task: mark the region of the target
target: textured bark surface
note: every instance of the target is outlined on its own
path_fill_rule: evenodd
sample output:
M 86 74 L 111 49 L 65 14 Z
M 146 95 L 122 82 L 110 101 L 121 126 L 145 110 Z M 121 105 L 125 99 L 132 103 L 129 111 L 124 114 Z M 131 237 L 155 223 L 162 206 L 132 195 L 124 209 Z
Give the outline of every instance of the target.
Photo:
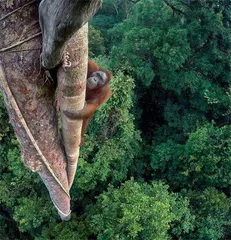
M 76 170 L 79 153 L 79 146 L 81 139 L 81 133 L 82 121 L 71 121 L 63 115 L 63 111 L 75 112 L 84 108 L 88 55 L 88 35 L 88 25 L 86 24 L 68 41 L 66 49 L 70 54 L 70 61 L 76 66 L 65 69 L 61 66 L 58 68 L 57 79 L 48 79 L 45 71 L 41 68 L 40 59 L 40 54 L 42 46 L 42 42 L 38 20 L 38 7 L 35 1 L 21 0 L 23 1 L 9 1 L 0 4 L 0 86 L 3 92 L 10 119 L 20 143 L 22 155 L 25 165 L 35 172 L 39 174 L 49 191 L 50 196 L 60 215 L 63 220 L 70 220 L 70 201 L 69 190 L 73 182 Z M 87 1 L 91 5 L 86 5 L 80 0 L 82 11 L 87 11 L 81 15 L 82 17 L 91 16 L 98 8 L 97 4 L 102 1 Z M 61 140 L 58 124 L 57 99 L 61 111 L 63 140 Z M 96 6 L 95 11 L 86 9 L 82 6 Z
M 33 171 L 38 172 L 48 189 L 53 202 L 64 218 L 70 214 L 70 199 L 68 195 L 69 189 L 68 179 L 66 169 L 66 159 L 60 140 L 58 129 L 58 121 L 56 109 L 54 106 L 55 92 L 55 87 L 54 83 L 46 81 L 46 76 L 40 65 L 41 37 L 38 37 L 7 51 L 0 52 L 0 62 L 1 68 L 0 85 L 3 91 L 8 112 L 9 112 L 10 120 L 21 145 L 22 156 L 25 164 Z M 35 3 L 25 7 L 6 18 L 0 22 L 0 49 L 5 48 L 34 34 L 40 31 L 38 20 L 38 7 Z M 12 104 L 12 100 L 6 85 L 4 83 L 5 79 L 13 95 L 28 127 L 43 155 L 48 162 L 51 169 L 62 185 L 60 185 L 44 163 L 39 155 L 32 141 L 29 137 L 22 123 L 20 116 L 16 113 L 15 108 Z M 13 1 L 10 9 L 6 7 L 6 3 L 0 3 L 0 19 L 11 11 L 29 2 L 28 0 L 21 1 Z
M 44 0 L 40 3 L 39 10 L 40 20 L 40 24 L 42 29 L 43 39 L 42 60 L 42 64 L 45 68 L 50 69 L 55 67 L 61 60 L 65 42 L 67 42 L 73 34 L 92 18 L 97 10 L 102 6 L 102 0 Z
M 75 67 L 67 68 L 66 72 L 61 66 L 58 71 L 58 101 L 61 113 L 62 123 L 62 133 L 65 150 L 67 157 L 67 170 L 69 182 L 69 188 L 72 185 L 77 167 L 77 163 L 79 155 L 79 146 L 81 139 L 82 120 L 71 120 L 66 117 L 63 113 L 63 111 L 75 112 L 82 109 L 84 106 L 85 98 L 86 80 L 87 76 L 88 48 L 88 24 L 85 24 L 69 41 L 67 45 L 66 49 L 70 55 L 70 59 L 72 63 L 75 63 Z

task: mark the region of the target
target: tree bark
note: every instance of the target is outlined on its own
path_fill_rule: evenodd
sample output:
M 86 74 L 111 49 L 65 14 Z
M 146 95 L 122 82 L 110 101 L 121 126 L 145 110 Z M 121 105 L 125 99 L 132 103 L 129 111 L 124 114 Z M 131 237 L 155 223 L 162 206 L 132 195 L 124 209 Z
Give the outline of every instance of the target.
M 61 66 L 58 71 L 58 101 L 61 113 L 62 123 L 62 131 L 63 141 L 67 158 L 67 170 L 69 183 L 69 187 L 71 187 L 73 182 L 77 166 L 77 163 L 79 155 L 79 147 L 81 139 L 82 120 L 71 120 L 64 115 L 63 111 L 75 112 L 80 110 L 84 107 L 85 99 L 85 94 L 87 74 L 88 50 L 88 24 L 85 24 L 68 42 L 66 49 L 70 55 L 70 59 L 73 64 L 74 62 L 76 66 L 73 68 L 69 68 L 65 71 Z
M 60 63 L 62 57 L 62 53 L 66 42 L 72 37 L 74 33 L 78 30 L 93 17 L 96 11 L 100 8 L 102 4 L 102 0 L 43 0 L 40 4 L 39 8 L 40 24 L 42 29 L 43 39 L 43 44 L 42 55 L 41 57 L 43 66 L 48 69 L 52 69 Z
M 39 174 L 49 191 L 50 196 L 62 219 L 65 220 L 70 220 L 70 204 L 69 187 L 72 183 L 77 162 L 78 152 L 78 144 L 80 141 L 80 133 L 81 123 L 76 122 L 69 125 L 63 117 L 64 132 L 69 129 L 73 134 L 69 136 L 64 135 L 64 142 L 71 141 L 72 147 L 76 148 L 74 152 L 68 150 L 67 143 L 65 148 L 68 154 L 72 156 L 68 158 L 68 166 L 65 152 L 60 137 L 58 125 L 58 114 L 55 102 L 57 98 L 55 93 L 57 82 L 48 78 L 46 72 L 41 68 L 40 59 L 40 53 L 42 45 L 42 39 L 39 35 L 40 29 L 38 22 L 38 7 L 35 1 L 23 0 L 21 1 L 9 1 L 0 4 L 0 86 L 3 92 L 11 123 L 13 126 L 18 139 L 21 145 L 21 151 L 24 162 L 31 170 Z M 68 45 L 74 53 L 70 57 L 74 57 L 79 64 L 77 67 L 64 72 L 63 69 L 59 69 L 58 79 L 60 90 L 64 86 L 68 85 L 69 87 L 73 85 L 81 87 L 80 93 L 72 107 L 79 109 L 83 107 L 86 76 L 87 62 L 87 26 L 77 32 L 76 39 L 71 39 Z M 62 90 L 57 94 L 60 101 L 61 109 L 65 109 L 69 107 L 62 98 Z M 79 83 L 75 83 L 75 76 Z

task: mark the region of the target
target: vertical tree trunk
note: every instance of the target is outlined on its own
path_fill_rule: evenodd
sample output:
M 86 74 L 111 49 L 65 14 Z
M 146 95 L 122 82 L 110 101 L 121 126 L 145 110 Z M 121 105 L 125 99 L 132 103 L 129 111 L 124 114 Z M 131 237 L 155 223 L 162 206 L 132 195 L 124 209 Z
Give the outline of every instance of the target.
M 70 207 L 69 184 L 72 183 L 76 165 L 76 160 L 78 156 L 77 143 L 80 138 L 80 133 L 81 123 L 77 123 L 76 131 L 72 130 L 75 128 L 74 124 L 70 128 L 63 117 L 64 129 L 70 129 L 74 135 L 64 136 L 64 140 L 69 137 L 78 136 L 73 140 L 77 151 L 69 153 L 67 148 L 67 153 L 71 155 L 68 171 L 72 173 L 67 174 L 67 161 L 60 138 L 58 127 L 58 116 L 55 105 L 55 96 L 56 82 L 48 79 L 40 64 L 41 40 L 40 30 L 38 22 L 38 7 L 34 0 L 30 5 L 28 0 L 21 1 L 6 1 L 6 3 L 0 3 L 0 86 L 3 92 L 10 120 L 21 145 L 22 156 L 25 164 L 33 171 L 38 172 L 49 191 L 51 199 L 58 210 L 60 215 L 63 220 L 68 220 L 70 217 Z M 81 30 L 75 36 L 78 40 L 72 38 L 69 45 L 73 52 L 74 56 L 79 64 L 75 69 L 65 72 L 61 68 L 59 71 L 59 85 L 62 86 L 62 82 L 67 85 L 72 85 L 81 86 L 81 96 L 77 97 L 78 107 L 75 103 L 74 107 L 78 108 L 82 108 L 84 100 L 84 92 L 86 76 L 87 60 L 87 26 Z M 65 110 L 65 102 L 61 98 L 61 108 Z M 72 80 L 75 76 L 80 82 L 76 85 Z M 14 14 L 8 14 L 15 9 Z M 9 46 L 18 45 L 12 48 Z M 25 6 L 17 10 L 20 6 Z M 68 178 L 68 174 L 73 177 Z
M 69 184 L 69 188 L 72 185 L 76 171 L 79 154 L 79 146 L 81 139 L 82 120 L 71 120 L 66 117 L 63 113 L 63 111 L 75 112 L 82 109 L 84 107 L 85 99 L 85 94 L 87 73 L 88 51 L 88 24 L 85 24 L 68 42 L 66 49 L 70 55 L 70 61 L 76 65 L 74 68 L 69 68 L 65 71 L 63 68 L 59 68 L 58 73 L 58 100 L 61 113 L 62 123 L 62 130 L 63 140 L 67 157 L 67 169 Z

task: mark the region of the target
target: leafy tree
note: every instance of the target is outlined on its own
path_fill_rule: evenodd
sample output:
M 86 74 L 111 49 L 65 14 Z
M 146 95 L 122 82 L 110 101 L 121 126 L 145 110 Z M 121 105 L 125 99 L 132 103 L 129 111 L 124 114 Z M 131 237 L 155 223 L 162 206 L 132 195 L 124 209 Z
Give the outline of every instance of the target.
M 187 202 L 177 199 L 176 195 L 168 193 L 166 186 L 160 183 L 154 183 L 149 185 L 145 184 L 138 184 L 133 180 L 129 180 L 123 184 L 118 188 L 109 187 L 108 191 L 100 195 L 97 199 L 97 204 L 89 209 L 88 216 L 91 220 L 92 232 L 97 234 L 97 239 L 156 239 L 160 240 L 169 238 L 168 231 L 170 227 L 170 223 L 176 220 L 180 220 L 189 211 Z M 187 225 L 190 226 L 189 220 L 182 229 Z M 182 221 L 181 225 L 185 225 Z M 190 229 L 183 229 L 186 231 Z
M 103 34 L 105 41 L 105 47 L 108 53 L 111 47 L 112 41 L 112 40 L 115 36 L 111 36 L 110 30 L 114 25 L 124 20 L 125 19 L 127 19 L 132 15 L 135 4 L 131 1 L 127 0 L 105 0 L 103 3 L 103 8 L 99 11 L 97 13 L 94 17 L 90 22 L 90 23 L 95 29 L 99 30 Z
M 76 217 L 76 215 L 72 213 L 72 217 L 71 221 L 67 222 L 57 223 L 58 222 L 49 224 L 49 227 L 45 228 L 40 236 L 35 237 L 35 240 L 45 240 L 49 239 L 64 240 L 74 240 L 79 239 L 84 240 L 88 240 L 89 232 L 89 223 L 80 218 Z
M 32 197 L 24 197 L 18 200 L 18 206 L 15 206 L 14 215 L 13 217 L 15 221 L 19 223 L 19 230 L 23 232 L 27 231 L 33 236 L 37 235 L 36 234 L 36 228 L 40 227 L 48 222 L 53 220 L 50 213 L 52 212 L 51 208 L 52 208 L 48 198 L 42 197 L 44 198 Z M 55 211 L 53 211 L 53 215 L 55 215 Z
M 112 66 L 114 70 L 119 69 L 127 72 L 139 82 L 137 92 L 140 102 L 151 102 L 157 111 L 148 121 L 144 120 L 147 124 L 141 124 L 149 128 L 158 116 L 159 121 L 152 131 L 154 131 L 159 125 L 163 128 L 157 130 L 158 138 L 165 135 L 166 139 L 171 135 L 176 136 L 178 141 L 185 141 L 185 136 L 195 125 L 195 121 L 212 120 L 222 124 L 229 123 L 229 118 L 226 113 L 229 112 L 230 100 L 228 95 L 230 80 L 230 34 L 229 30 L 230 15 L 226 14 L 231 5 L 226 1 L 220 1 L 219 3 L 208 1 L 190 1 L 189 5 L 181 1 L 143 0 L 136 4 L 133 15 L 128 20 L 116 25 L 110 32 L 113 37 L 113 46 L 111 52 Z M 166 106 L 164 110 L 159 112 L 156 105 L 157 101 L 160 106 Z M 148 115 L 143 104 L 143 116 Z M 152 89 L 151 93 L 145 85 Z M 154 93 L 156 87 L 159 94 Z M 174 120 L 174 125 L 169 125 Z
M 220 193 L 214 188 L 209 188 L 204 191 L 194 192 L 189 193 L 189 197 L 191 198 L 191 206 L 192 212 L 196 214 L 195 229 L 193 233 L 189 234 L 188 239 L 212 239 L 216 240 L 221 239 L 225 239 L 225 235 L 226 231 L 230 228 L 231 223 L 230 218 L 230 212 L 231 202 L 224 193 Z
M 102 55 L 105 54 L 104 38 L 102 36 L 101 32 L 93 27 L 91 26 L 89 26 L 89 57 L 91 57 L 91 58 L 98 55 Z
M 179 144 L 171 140 L 153 147 L 152 166 L 158 175 L 160 177 L 167 180 L 169 184 L 175 188 L 202 188 L 213 187 L 224 188 L 229 186 L 231 179 L 230 171 L 231 165 L 230 157 L 231 151 L 231 130 L 230 126 L 218 127 L 211 124 L 205 124 L 204 126 L 200 126 L 195 132 L 191 133 L 188 140 L 185 145 Z

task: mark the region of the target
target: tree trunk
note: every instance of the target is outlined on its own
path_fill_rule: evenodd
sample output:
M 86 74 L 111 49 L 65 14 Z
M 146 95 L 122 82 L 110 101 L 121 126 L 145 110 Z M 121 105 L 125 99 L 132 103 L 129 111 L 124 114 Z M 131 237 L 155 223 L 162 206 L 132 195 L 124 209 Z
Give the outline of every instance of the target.
M 77 126 L 76 129 L 70 137 L 76 148 L 74 153 L 74 157 L 68 165 L 71 173 L 67 173 L 67 161 L 63 146 L 60 140 L 60 134 L 58 128 L 58 115 L 56 106 L 56 86 L 57 82 L 48 78 L 46 72 L 41 68 L 40 59 L 41 46 L 42 41 L 38 21 L 38 7 L 35 1 L 24 0 L 20 1 L 6 1 L 6 3 L 0 3 L 0 86 L 3 92 L 10 119 L 21 146 L 21 152 L 25 165 L 39 174 L 49 191 L 50 196 L 60 215 L 63 220 L 68 220 L 70 217 L 70 205 L 69 186 L 72 182 L 78 155 L 78 147 L 76 143 L 80 141 L 80 133 L 81 123 L 75 122 L 70 128 L 63 118 L 64 127 L 72 130 Z M 87 61 L 87 36 L 86 32 L 87 26 L 81 29 L 75 37 L 70 40 L 70 46 L 77 61 L 80 65 L 73 69 L 63 72 L 60 68 L 58 76 L 59 86 L 62 86 L 62 82 L 67 85 L 75 85 L 71 77 L 75 77 L 80 81 L 81 93 L 74 106 L 78 109 L 82 109 L 85 95 L 81 92 L 84 92 L 85 88 Z M 64 105 L 65 101 L 60 100 L 62 109 L 65 109 Z M 75 165 L 74 168 L 69 166 Z
M 72 63 L 75 63 L 76 67 L 72 68 L 68 68 L 66 71 L 60 67 L 58 71 L 58 103 L 60 108 L 62 121 L 62 131 L 63 141 L 67 158 L 67 170 L 69 183 L 69 187 L 71 188 L 74 178 L 77 166 L 77 163 L 79 155 L 79 147 L 81 139 L 82 120 L 71 120 L 64 115 L 63 111 L 75 112 L 82 109 L 84 107 L 85 99 L 85 94 L 87 73 L 88 51 L 88 24 L 87 24 L 79 30 L 68 42 L 66 49 L 70 55 L 70 59 Z
M 42 54 L 41 58 L 42 64 L 45 68 L 49 69 L 53 68 L 59 64 L 62 57 L 63 50 L 65 46 L 65 44 L 73 35 L 78 30 L 93 17 L 96 11 L 100 8 L 102 4 L 102 0 L 50 0 L 44 0 L 40 3 L 39 10 L 40 20 L 40 24 L 42 29 L 43 39 L 43 47 Z

